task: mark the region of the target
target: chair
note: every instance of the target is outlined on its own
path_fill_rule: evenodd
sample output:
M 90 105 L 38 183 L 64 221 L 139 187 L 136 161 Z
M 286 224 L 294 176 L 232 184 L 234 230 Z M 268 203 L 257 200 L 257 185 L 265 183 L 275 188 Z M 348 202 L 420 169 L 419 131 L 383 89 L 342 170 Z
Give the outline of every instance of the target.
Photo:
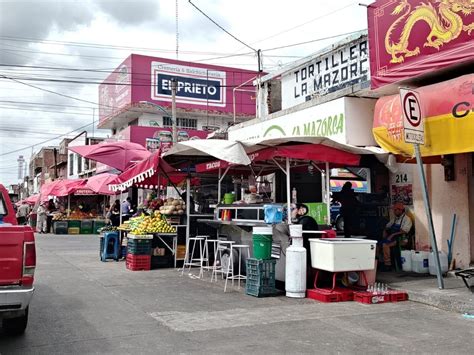
M 415 248 L 415 231 L 413 225 L 409 232 L 404 235 L 402 235 L 397 238 L 397 242 L 396 246 L 391 249 L 391 257 L 392 263 L 395 267 L 395 271 L 399 271 L 402 270 L 402 266 L 401 253 L 402 250 L 411 250 Z M 401 243 L 404 238 L 407 242 L 405 243 Z

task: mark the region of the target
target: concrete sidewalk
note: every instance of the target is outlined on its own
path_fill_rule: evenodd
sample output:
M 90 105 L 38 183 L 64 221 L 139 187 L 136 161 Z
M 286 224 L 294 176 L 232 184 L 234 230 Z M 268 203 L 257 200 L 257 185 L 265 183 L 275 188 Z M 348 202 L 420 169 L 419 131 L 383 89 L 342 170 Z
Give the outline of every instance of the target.
M 444 280 L 445 289 L 439 290 L 436 276 L 415 274 L 416 273 L 394 272 L 389 273 L 377 273 L 377 282 L 382 282 L 388 284 L 391 288 L 403 290 L 407 292 L 411 301 L 417 302 L 436 307 L 445 310 L 460 313 L 474 313 L 474 294 L 464 284 L 461 278 L 454 277 L 445 277 Z

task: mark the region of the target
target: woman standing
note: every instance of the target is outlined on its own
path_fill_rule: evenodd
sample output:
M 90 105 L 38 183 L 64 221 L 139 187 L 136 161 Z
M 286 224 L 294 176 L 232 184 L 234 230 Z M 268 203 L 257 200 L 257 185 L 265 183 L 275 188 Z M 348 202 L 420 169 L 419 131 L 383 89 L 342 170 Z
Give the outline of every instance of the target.
M 120 200 L 116 199 L 110 210 L 110 218 L 112 226 L 119 226 L 120 224 L 120 217 L 121 209 Z

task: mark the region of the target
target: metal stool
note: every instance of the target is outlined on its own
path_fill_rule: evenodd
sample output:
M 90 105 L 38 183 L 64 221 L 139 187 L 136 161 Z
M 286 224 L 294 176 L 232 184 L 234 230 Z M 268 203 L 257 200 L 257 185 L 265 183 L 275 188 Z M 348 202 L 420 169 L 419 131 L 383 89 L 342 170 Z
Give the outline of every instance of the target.
M 234 241 L 224 240 L 220 240 L 218 239 L 216 244 L 215 255 L 213 264 L 212 268 L 211 281 L 211 283 L 215 276 L 216 283 L 217 281 L 217 273 L 220 273 L 224 278 L 224 274 L 226 274 L 228 270 L 224 270 L 223 268 L 222 261 L 222 254 L 224 250 L 230 249 L 230 246 L 235 243 Z M 229 262 L 228 269 L 231 267 Z M 229 256 L 229 260 L 230 260 L 230 254 Z
M 188 241 L 188 246 L 187 244 L 185 258 L 183 265 L 182 276 L 187 265 L 189 270 L 190 270 L 192 266 L 199 266 L 200 268 L 199 277 L 203 276 L 202 275 L 203 269 L 202 270 L 204 258 L 203 255 L 205 238 L 201 237 L 191 237 Z M 199 246 L 199 258 L 194 258 L 195 247 L 198 242 Z M 190 246 L 192 240 L 193 246 L 190 253 Z
M 219 241 L 218 239 L 206 239 L 205 242 L 206 243 L 204 255 L 204 260 L 206 264 L 203 268 L 205 270 L 214 270 L 215 262 L 216 264 L 217 254 L 217 245 Z M 212 246 L 213 256 L 213 262 L 211 266 L 210 264 L 210 255 L 209 246 Z M 212 273 L 211 275 L 211 282 L 212 280 Z
M 242 250 L 247 250 L 247 258 L 250 258 L 250 249 L 249 245 L 237 244 L 231 244 L 230 249 L 230 261 L 229 267 L 227 271 L 227 275 L 224 290 L 226 292 L 227 283 L 230 278 L 232 281 L 232 287 L 234 284 L 234 280 L 238 280 L 238 287 L 240 290 L 240 280 L 246 280 L 247 278 L 246 276 L 241 274 L 242 254 Z M 237 252 L 238 258 L 238 271 L 236 275 L 233 265 L 234 263 L 234 254 L 233 252 L 234 248 Z M 231 277 L 229 271 L 232 267 Z

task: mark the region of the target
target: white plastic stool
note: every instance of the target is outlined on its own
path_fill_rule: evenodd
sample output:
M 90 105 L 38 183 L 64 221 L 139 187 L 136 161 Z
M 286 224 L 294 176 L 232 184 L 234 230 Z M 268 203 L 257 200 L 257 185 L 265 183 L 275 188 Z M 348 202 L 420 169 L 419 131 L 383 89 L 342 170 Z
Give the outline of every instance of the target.
M 217 274 L 221 272 L 222 278 L 228 271 L 229 270 L 224 270 L 222 264 L 222 254 L 224 250 L 230 249 L 230 245 L 235 244 L 235 241 L 223 240 L 217 240 L 217 243 L 215 252 L 215 256 L 212 268 L 211 281 L 211 283 L 215 276 L 216 283 L 217 281 Z M 232 267 L 229 261 L 229 264 L 228 269 Z M 229 255 L 229 259 L 230 261 L 230 257 Z
M 204 259 L 203 253 L 204 249 L 204 244 L 205 238 L 201 237 L 190 237 L 186 249 L 185 259 L 183 264 L 182 275 L 183 275 L 187 265 L 189 270 L 190 270 L 192 266 L 199 266 L 200 270 L 199 277 L 203 276 L 202 275 L 203 269 L 202 270 Z M 199 258 L 194 258 L 195 247 L 198 242 L 199 246 Z M 193 241 L 193 247 L 190 253 L 190 245 Z
M 250 258 L 250 249 L 249 245 L 237 244 L 231 244 L 230 249 L 230 256 L 229 267 L 227 271 L 227 275 L 225 285 L 224 292 L 226 292 L 227 283 L 230 278 L 232 281 L 232 285 L 234 285 L 234 280 L 238 280 L 238 288 L 240 288 L 240 280 L 246 280 L 247 278 L 246 276 L 241 274 L 242 251 L 247 251 L 247 258 Z M 234 248 L 237 252 L 238 262 L 238 271 L 236 275 L 233 265 L 234 263 L 234 254 L 233 252 Z M 231 276 L 228 271 L 232 269 Z

